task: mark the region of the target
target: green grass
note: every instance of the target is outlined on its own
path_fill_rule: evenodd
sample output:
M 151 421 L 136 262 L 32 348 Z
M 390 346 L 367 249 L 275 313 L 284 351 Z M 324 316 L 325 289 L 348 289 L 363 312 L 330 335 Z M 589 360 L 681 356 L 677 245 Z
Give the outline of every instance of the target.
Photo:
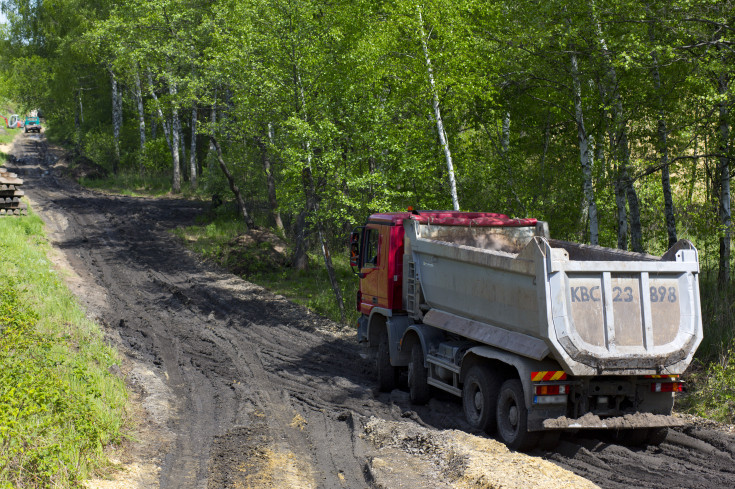
M 0 131 L 0 144 L 6 144 L 12 142 L 16 135 L 20 133 L 20 129 L 5 129 L 5 131 Z M 4 121 L 0 119 L 0 123 L 1 125 Z
M 161 197 L 171 197 L 171 179 L 170 175 L 151 175 L 145 174 L 141 177 L 138 173 L 126 172 L 122 172 L 117 175 L 111 175 L 103 179 L 82 178 L 78 181 L 83 186 L 94 189 L 101 190 L 118 194 L 132 196 Z M 177 195 L 181 197 L 191 197 L 191 192 L 186 184 L 182 181 L 182 193 Z
M 17 134 L 19 134 L 19 129 L 9 129 L 5 128 L 5 130 L 0 130 L 0 145 L 9 143 L 13 141 Z M 0 164 L 4 164 L 7 159 L 7 154 L 3 152 L 0 152 Z M 0 124 L 4 124 L 4 120 L 0 119 Z
M 122 442 L 127 399 L 124 381 L 108 372 L 111 367 L 119 362 L 116 352 L 106 344 L 99 326 L 87 319 L 83 310 L 65 286 L 47 258 L 49 247 L 43 233 L 43 221 L 32 213 L 24 218 L 0 218 L 0 361 L 0 487 L 79 487 L 81 480 L 106 467 L 105 446 Z

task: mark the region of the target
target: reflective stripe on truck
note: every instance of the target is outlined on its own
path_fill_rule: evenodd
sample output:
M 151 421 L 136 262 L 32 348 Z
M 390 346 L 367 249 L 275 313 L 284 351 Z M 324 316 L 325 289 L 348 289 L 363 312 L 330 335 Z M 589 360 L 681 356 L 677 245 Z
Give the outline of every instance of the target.
M 542 371 L 538 372 L 532 372 L 532 381 L 536 382 L 543 381 L 547 381 L 566 380 L 567 376 L 566 372 L 562 371 Z

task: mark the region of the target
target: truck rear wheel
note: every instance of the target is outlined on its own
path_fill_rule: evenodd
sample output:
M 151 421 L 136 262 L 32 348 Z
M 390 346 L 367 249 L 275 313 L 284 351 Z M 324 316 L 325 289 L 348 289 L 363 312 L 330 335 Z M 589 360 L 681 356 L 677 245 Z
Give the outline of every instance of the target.
M 408 383 L 411 402 L 415 404 L 424 404 L 430 399 L 430 388 L 427 382 L 427 370 L 424 365 L 424 357 L 422 348 L 420 343 L 415 343 L 411 350 L 411 358 L 408 367 Z
M 387 392 L 391 391 L 396 388 L 397 384 L 398 370 L 390 364 L 390 355 L 388 343 L 388 337 L 386 333 L 384 333 L 379 342 L 376 358 L 376 367 L 378 379 L 378 386 L 380 391 Z
M 504 382 L 500 389 L 497 405 L 497 423 L 498 433 L 501 439 L 509 448 L 520 451 L 530 450 L 536 446 L 540 438 L 540 432 L 527 432 L 528 412 L 526 407 L 522 383 L 517 379 L 511 379 Z
M 465 377 L 462 393 L 463 407 L 466 419 L 472 427 L 490 434 L 494 433 L 497 427 L 495 414 L 496 410 L 498 390 L 500 382 L 496 373 L 483 365 L 475 365 L 470 368 Z

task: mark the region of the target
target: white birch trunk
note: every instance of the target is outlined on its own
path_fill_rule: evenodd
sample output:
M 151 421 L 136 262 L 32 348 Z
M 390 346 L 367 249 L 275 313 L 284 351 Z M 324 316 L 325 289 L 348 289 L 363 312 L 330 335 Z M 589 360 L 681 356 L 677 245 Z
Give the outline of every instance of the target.
M 585 199 L 587 203 L 590 234 L 590 244 L 595 245 L 599 245 L 599 224 L 592 177 L 592 157 L 591 157 L 589 136 L 585 127 L 581 93 L 581 85 L 577 58 L 575 50 L 571 49 L 571 72 L 573 85 L 574 97 L 575 117 L 578 130 L 578 140 L 583 178 L 583 190 Z
M 81 124 L 85 123 L 84 122 L 83 98 L 83 90 L 81 87 L 79 90 L 79 112 Z
M 176 98 L 177 93 L 176 84 L 171 80 L 169 80 L 169 94 L 171 95 L 173 103 L 172 108 L 171 146 L 171 150 L 173 162 L 172 193 L 181 193 L 181 175 L 179 139 L 180 135 L 179 120 Z
M 270 156 L 267 148 L 264 148 L 263 161 L 264 171 L 266 175 L 269 201 L 274 220 L 277 228 L 284 231 L 284 227 L 278 206 L 275 184 L 275 180 L 272 169 Z M 268 139 L 272 148 L 275 144 L 274 142 L 273 127 L 271 123 L 268 123 Z
M 215 131 L 217 120 L 216 99 L 217 101 L 217 91 L 215 90 L 214 96 L 214 100 L 211 107 L 210 114 L 210 121 L 211 131 Z M 212 169 L 210 165 L 212 161 L 212 155 L 215 151 L 213 144 L 210 139 L 209 146 L 207 156 L 208 166 L 208 170 L 211 171 Z
M 510 144 L 510 127 L 511 121 L 510 112 L 506 111 L 503 116 L 501 130 L 501 159 L 504 161 L 508 175 L 508 183 L 509 189 L 519 206 L 519 208 L 523 215 L 527 214 L 526 207 L 516 191 L 515 179 L 508 156 Z
M 141 87 L 140 77 L 137 70 L 135 73 L 135 95 L 137 104 L 139 120 L 139 124 L 140 144 L 141 152 L 145 150 L 146 137 L 145 126 L 145 112 Z
M 671 247 L 677 242 L 676 222 L 674 212 L 673 199 L 670 178 L 670 170 L 668 164 L 668 133 L 663 104 L 663 98 L 661 92 L 661 86 L 660 75 L 658 65 L 658 59 L 654 51 L 652 55 L 654 63 L 653 70 L 654 85 L 658 95 L 659 106 L 660 104 L 658 127 L 659 147 L 660 159 L 662 167 L 661 181 L 664 200 L 664 209 L 668 240 L 668 246 Z
M 439 97 L 436 88 L 431 61 L 429 54 L 428 47 L 423 21 L 421 7 L 417 5 L 421 42 L 425 59 L 430 86 L 432 94 L 434 115 L 437 127 L 438 136 L 445 155 L 450 186 L 450 191 L 454 210 L 459 212 L 460 208 L 457 193 L 455 177 L 451 153 L 443 123 L 441 114 Z
M 153 83 L 152 76 L 150 72 L 148 72 L 149 92 L 154 101 L 155 107 L 164 132 L 164 136 L 168 147 L 171 152 L 172 146 L 170 138 L 170 131 L 166 119 L 160 106 L 160 103 L 154 89 Z M 155 123 L 154 126 L 155 129 Z
M 177 117 L 175 122 L 178 129 L 180 146 L 181 156 L 180 160 L 182 165 L 186 165 L 187 159 L 185 139 L 185 136 L 183 128 L 183 124 L 181 123 L 181 119 Z
M 116 78 L 114 72 L 110 69 L 112 96 L 112 114 L 113 130 L 114 148 L 115 154 L 113 164 L 113 173 L 117 174 L 119 162 L 120 162 L 120 144 L 119 139 L 122 122 L 122 111 L 121 96 L 119 92 L 118 83 Z
M 196 103 L 192 109 L 191 122 L 191 136 L 190 159 L 190 186 L 192 190 L 196 190 L 198 185 L 198 170 L 196 153 L 197 149 L 196 145 L 197 125 L 197 118 L 198 116 Z

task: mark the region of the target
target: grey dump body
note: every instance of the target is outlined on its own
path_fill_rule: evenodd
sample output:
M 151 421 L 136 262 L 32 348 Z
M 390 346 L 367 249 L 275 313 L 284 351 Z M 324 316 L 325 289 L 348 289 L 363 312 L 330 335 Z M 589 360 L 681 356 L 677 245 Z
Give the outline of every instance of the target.
M 410 314 L 424 323 L 467 339 L 534 361 L 554 360 L 571 376 L 673 375 L 684 372 L 703 336 L 698 283 L 698 253 L 690 242 L 682 240 L 661 257 L 577 244 L 549 239 L 545 223 L 523 227 L 479 227 L 435 225 L 405 219 L 404 302 Z

